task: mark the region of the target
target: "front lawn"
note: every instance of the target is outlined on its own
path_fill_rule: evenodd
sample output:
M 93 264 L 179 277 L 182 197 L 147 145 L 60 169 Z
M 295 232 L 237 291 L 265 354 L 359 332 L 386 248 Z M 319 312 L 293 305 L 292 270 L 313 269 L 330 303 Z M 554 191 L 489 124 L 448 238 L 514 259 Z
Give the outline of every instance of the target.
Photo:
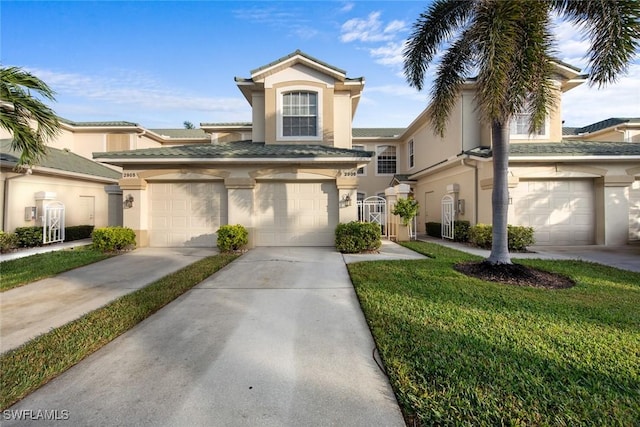
M 106 259 L 114 255 L 93 249 L 90 245 L 75 248 L 33 255 L 27 257 L 6 261 L 0 263 L 0 291 L 4 291 L 45 278 L 53 276 L 72 269 Z
M 405 245 L 434 258 L 425 260 L 362 262 L 348 265 L 349 272 L 400 404 L 407 418 L 428 425 L 637 425 L 640 415 L 640 274 L 579 261 L 518 260 L 523 264 L 569 276 L 577 282 L 571 289 L 553 290 L 506 285 L 483 281 L 466 276 L 452 269 L 455 263 L 479 258 L 432 243 L 412 242 Z

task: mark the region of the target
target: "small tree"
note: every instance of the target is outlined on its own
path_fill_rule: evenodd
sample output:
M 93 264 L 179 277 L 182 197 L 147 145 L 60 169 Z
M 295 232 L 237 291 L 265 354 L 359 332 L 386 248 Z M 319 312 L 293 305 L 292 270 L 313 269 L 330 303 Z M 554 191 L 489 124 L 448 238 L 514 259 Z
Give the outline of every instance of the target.
M 413 235 L 412 234 L 412 223 L 413 219 L 417 216 L 419 208 L 419 204 L 414 198 L 408 197 L 410 198 L 404 198 L 398 199 L 393 209 L 392 210 L 392 214 L 400 216 L 403 225 L 409 227 L 409 236 Z
M 193 123 L 189 121 L 184 121 L 183 124 L 184 128 L 187 129 L 195 129 L 195 127 Z

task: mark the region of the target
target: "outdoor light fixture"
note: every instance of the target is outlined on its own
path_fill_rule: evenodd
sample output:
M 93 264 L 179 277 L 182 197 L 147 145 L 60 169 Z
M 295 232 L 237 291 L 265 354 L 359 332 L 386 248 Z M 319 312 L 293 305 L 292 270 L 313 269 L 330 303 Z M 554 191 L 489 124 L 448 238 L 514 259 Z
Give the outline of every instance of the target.
M 349 195 L 348 194 L 344 196 L 342 200 L 344 206 L 347 207 L 351 206 L 351 199 Z
M 124 208 L 128 209 L 133 207 L 134 197 L 130 194 L 128 194 L 125 199 L 123 205 L 124 203 Z

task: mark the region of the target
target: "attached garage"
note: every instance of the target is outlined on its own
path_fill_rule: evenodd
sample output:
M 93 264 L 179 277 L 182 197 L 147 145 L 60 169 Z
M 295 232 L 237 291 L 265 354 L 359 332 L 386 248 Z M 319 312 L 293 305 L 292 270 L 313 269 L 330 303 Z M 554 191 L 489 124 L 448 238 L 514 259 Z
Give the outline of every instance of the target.
M 640 240 L 640 180 L 636 180 L 629 188 L 629 240 L 634 241 Z
M 338 194 L 335 180 L 324 182 L 258 182 L 255 189 L 254 212 L 254 226 L 256 230 L 255 246 L 333 246 L 335 228 L 338 223 Z
M 153 247 L 216 247 L 216 233 L 219 226 L 227 223 L 227 193 L 223 182 L 163 182 L 149 184 L 149 245 Z
M 594 186 L 593 179 L 556 179 L 554 180 L 521 180 L 517 187 L 510 190 L 510 197 L 512 201 L 512 206 L 509 213 L 509 223 L 516 225 L 530 226 L 534 228 L 536 245 L 588 245 L 594 243 L 595 217 Z

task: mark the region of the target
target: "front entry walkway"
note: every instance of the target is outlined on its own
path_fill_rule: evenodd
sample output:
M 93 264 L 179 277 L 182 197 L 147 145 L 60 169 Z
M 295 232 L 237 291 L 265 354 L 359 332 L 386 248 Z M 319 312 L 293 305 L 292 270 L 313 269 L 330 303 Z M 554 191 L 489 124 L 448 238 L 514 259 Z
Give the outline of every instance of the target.
M 372 357 L 374 344 L 341 255 L 332 248 L 263 248 L 253 249 L 163 309 L 11 408 L 15 410 L 57 409 L 68 411 L 70 425 L 99 425 L 288 426 L 295 425 L 404 426 L 404 421 L 388 381 Z M 14 421 L 4 421 L 2 426 L 21 425 Z

